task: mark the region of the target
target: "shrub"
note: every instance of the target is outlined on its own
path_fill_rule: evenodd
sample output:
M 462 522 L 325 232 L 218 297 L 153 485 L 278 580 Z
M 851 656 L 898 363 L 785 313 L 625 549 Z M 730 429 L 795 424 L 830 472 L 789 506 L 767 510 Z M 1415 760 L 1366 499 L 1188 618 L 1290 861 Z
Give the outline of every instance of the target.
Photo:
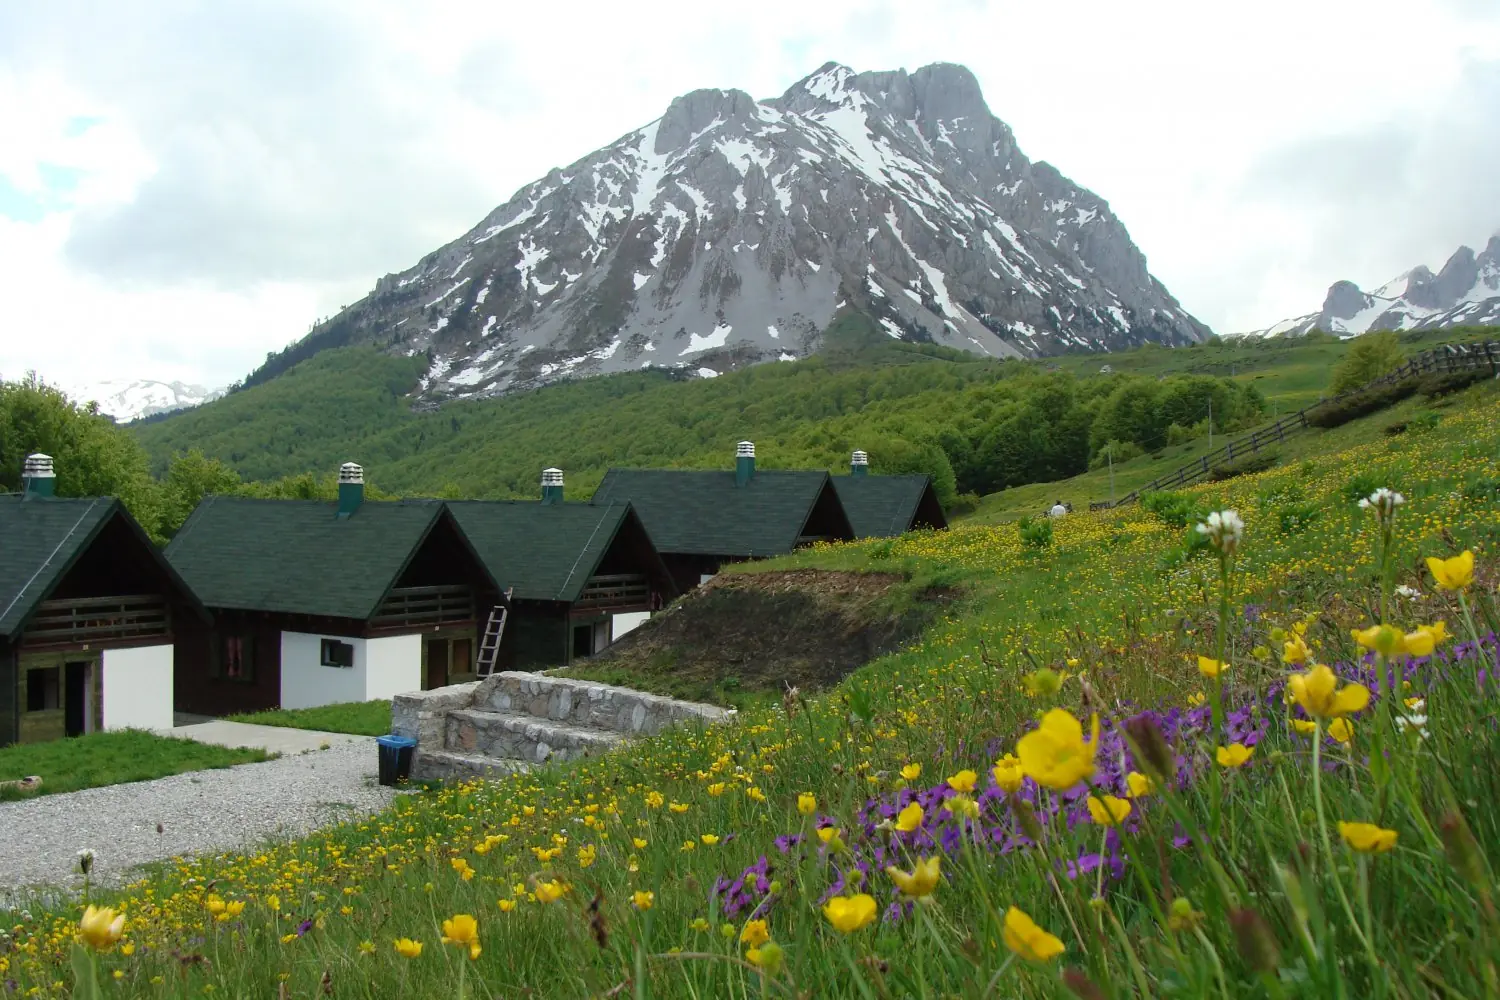
M 1367 497 L 1386 484 L 1383 479 L 1367 472 L 1359 472 L 1348 480 L 1340 492 L 1345 499 L 1354 502 Z
M 1112 440 L 1100 447 L 1089 464 L 1089 469 L 1093 470 L 1107 467 L 1111 461 L 1111 454 L 1113 463 L 1124 462 L 1144 454 L 1144 450 L 1137 444 L 1131 441 L 1116 441 Z
M 1475 368 L 1460 371 L 1432 373 L 1421 377 L 1417 380 L 1417 391 L 1429 399 L 1435 399 L 1460 390 L 1478 382 L 1490 379 L 1495 375 L 1489 368 Z
M 1295 534 L 1304 530 L 1321 516 L 1321 508 L 1316 504 L 1304 501 L 1299 503 L 1288 504 L 1277 510 L 1278 530 L 1283 535 Z
M 1395 384 L 1380 386 L 1338 401 L 1327 401 L 1313 408 L 1308 415 L 1308 422 L 1313 426 L 1327 429 L 1343 425 L 1348 422 L 1386 408 L 1414 394 L 1417 388 L 1416 380 L 1407 380 Z
M 1280 457 L 1276 451 L 1259 451 L 1238 459 L 1215 466 L 1209 472 L 1208 481 L 1216 482 L 1268 470 L 1276 465 Z
M 1045 548 L 1051 545 L 1053 537 L 1053 528 L 1050 518 L 1045 517 L 1041 518 L 1023 517 L 1018 524 L 1021 539 L 1024 545 L 1035 548 Z
M 945 510 L 950 518 L 969 514 L 978 509 L 981 498 L 977 492 L 970 491 L 958 494 Z
M 1183 527 L 1199 519 L 1200 513 L 1196 499 L 1186 494 L 1167 491 L 1157 491 L 1143 494 L 1139 501 L 1142 507 L 1150 512 L 1166 525 L 1173 527 Z

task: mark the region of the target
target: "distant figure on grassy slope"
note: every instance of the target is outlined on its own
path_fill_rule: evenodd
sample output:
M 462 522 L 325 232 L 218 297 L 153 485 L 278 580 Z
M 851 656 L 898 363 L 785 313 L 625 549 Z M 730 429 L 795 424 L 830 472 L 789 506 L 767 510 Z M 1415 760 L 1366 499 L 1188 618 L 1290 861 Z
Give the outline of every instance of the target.
M 1058 499 L 1053 507 L 1049 511 L 1049 517 L 1058 518 L 1065 516 L 1069 511 L 1061 499 Z

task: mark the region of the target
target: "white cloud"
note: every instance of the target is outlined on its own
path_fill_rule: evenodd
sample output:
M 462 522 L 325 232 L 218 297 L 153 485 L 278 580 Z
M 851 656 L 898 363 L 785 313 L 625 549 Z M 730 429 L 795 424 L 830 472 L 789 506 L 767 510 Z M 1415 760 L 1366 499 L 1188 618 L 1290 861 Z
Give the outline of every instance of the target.
M 228 2 L 197 6 L 144 0 L 126 6 L 60 2 L 0 7 L 0 206 L 30 198 L 31 221 L 0 217 L 0 373 L 34 367 L 63 382 L 142 376 L 217 383 L 233 379 L 373 284 L 465 230 L 520 186 L 656 117 L 677 94 L 716 85 L 770 97 L 830 58 L 866 70 L 960 61 L 976 72 L 992 110 L 1012 126 L 1022 147 L 1108 199 L 1167 286 L 1215 329 L 1234 331 L 1314 308 L 1335 278 L 1380 279 L 1500 224 L 1476 165 L 1444 163 L 1442 185 L 1411 176 L 1440 163 L 1436 152 L 1383 179 L 1354 153 L 1397 126 L 1433 144 L 1500 52 L 1496 6 L 1474 0 L 1263 0 L 1250 11 L 1191 0 L 1079 0 L 1067 5 L 938 0 L 928 3 L 768 0 L 753 9 L 669 0 L 631 4 L 518 5 L 448 0 L 418 5 L 388 0 Z M 1346 253 L 1348 220 L 1374 188 L 1329 183 L 1340 174 L 1295 158 L 1313 136 L 1347 136 L 1318 159 L 1395 187 L 1404 212 L 1362 235 L 1360 254 Z M 1451 158 L 1479 158 L 1482 144 L 1456 140 Z M 1308 205 L 1309 189 L 1342 206 L 1336 213 Z M 57 167 L 77 182 L 59 190 Z

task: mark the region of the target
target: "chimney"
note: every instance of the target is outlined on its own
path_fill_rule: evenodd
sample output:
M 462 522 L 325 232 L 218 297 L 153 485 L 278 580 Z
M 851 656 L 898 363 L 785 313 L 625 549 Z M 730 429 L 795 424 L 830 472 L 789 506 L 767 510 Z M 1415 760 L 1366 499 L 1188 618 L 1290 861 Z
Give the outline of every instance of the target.
M 735 480 L 737 486 L 746 486 L 754 476 L 755 468 L 755 448 L 753 442 L 747 441 L 740 441 L 737 446 Z
M 564 487 L 563 473 L 561 469 L 553 467 L 543 470 L 541 480 L 542 494 L 541 501 L 543 505 L 555 505 L 563 503 Z
M 364 480 L 362 466 L 349 461 L 340 467 L 339 474 L 337 519 L 346 519 L 352 516 L 362 503 L 364 495 Z
M 867 476 L 869 469 L 869 461 L 868 454 L 862 450 L 856 450 L 852 453 L 850 471 L 851 476 L 860 477 Z
M 23 496 L 27 499 L 35 497 L 53 497 L 55 490 L 55 478 L 52 456 L 40 453 L 35 453 L 26 457 L 23 469 Z

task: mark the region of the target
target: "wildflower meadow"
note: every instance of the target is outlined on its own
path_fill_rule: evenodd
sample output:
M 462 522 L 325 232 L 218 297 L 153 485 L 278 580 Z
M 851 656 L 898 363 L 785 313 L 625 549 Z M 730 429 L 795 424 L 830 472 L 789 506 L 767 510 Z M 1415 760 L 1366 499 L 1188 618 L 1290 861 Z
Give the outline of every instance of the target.
M 968 527 L 809 551 L 744 572 L 808 565 L 927 575 L 963 595 L 916 645 L 864 667 L 828 693 L 787 692 L 780 704 L 709 729 L 674 731 L 590 761 L 403 796 L 389 812 L 255 852 L 168 863 L 128 887 L 4 914 L 0 983 L 14 996 L 311 997 L 1466 997 L 1500 996 L 1500 926 L 1493 869 L 1500 855 L 1496 586 L 1500 537 L 1500 410 L 1491 389 L 1473 389 L 1432 427 L 1131 507 L 1062 518 L 1045 537 L 1010 525 Z

